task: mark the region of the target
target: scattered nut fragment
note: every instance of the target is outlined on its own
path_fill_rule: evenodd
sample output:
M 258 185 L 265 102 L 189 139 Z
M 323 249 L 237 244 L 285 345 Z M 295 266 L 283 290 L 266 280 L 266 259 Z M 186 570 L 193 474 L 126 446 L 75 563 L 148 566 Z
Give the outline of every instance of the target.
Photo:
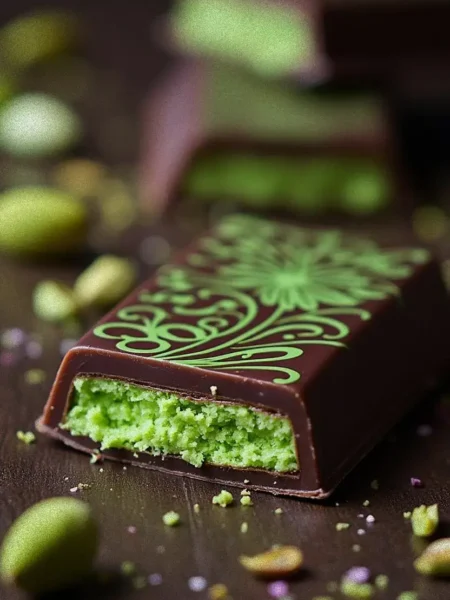
M 225 508 L 233 503 L 233 497 L 231 493 L 225 490 L 222 490 L 219 494 L 213 497 L 212 502 L 213 504 L 217 504 L 223 508 Z
M 274 513 L 278 515 L 283 514 L 283 512 L 284 512 L 282 508 L 279 507 L 275 509 Z
M 397 598 L 397 600 L 418 600 L 418 596 L 417 592 L 411 591 L 405 591 L 401 593 L 400 594 Z
M 240 504 L 243 506 L 253 506 L 253 503 L 251 499 L 250 495 L 245 495 L 240 498 Z
M 45 500 L 36 504 L 23 513 L 13 524 L 4 538 L 0 554 L 0 576 L 6 584 L 14 584 L 31 594 L 39 594 L 64 587 L 83 578 L 90 573 L 97 549 L 98 539 L 97 525 L 92 515 L 89 505 L 75 498 L 59 497 Z
M 386 575 L 381 574 L 377 576 L 376 576 L 374 581 L 376 588 L 380 590 L 386 590 L 389 584 L 389 577 Z
M 438 505 L 436 504 L 429 506 L 421 505 L 413 510 L 411 518 L 411 523 L 414 535 L 421 537 L 430 537 L 436 530 L 439 523 L 439 518 Z
M 303 566 L 303 555 L 300 549 L 294 546 L 279 546 L 252 557 L 246 556 L 242 556 L 238 559 L 243 567 L 255 575 L 263 577 L 274 578 L 282 577 L 291 575 L 297 572 Z
M 180 516 L 177 512 L 173 511 L 169 511 L 163 515 L 163 520 L 164 524 L 171 527 L 176 526 L 180 523 Z
M 344 578 L 341 583 L 340 590 L 343 595 L 349 598 L 354 598 L 360 600 L 366 600 L 372 598 L 375 592 L 375 589 L 373 585 L 369 583 L 358 583 Z
M 412 513 L 411 511 L 405 511 L 404 513 L 403 511 L 403 516 L 405 520 L 407 520 L 411 519 Z
M 120 569 L 121 573 L 126 576 L 130 576 L 135 574 L 136 572 L 136 568 L 135 564 L 131 561 L 125 561 L 121 563 Z
M 336 524 L 336 531 L 341 532 L 339 531 L 344 531 L 350 528 L 350 523 L 342 522 L 340 522 Z
M 36 438 L 35 434 L 34 433 L 30 431 L 24 432 L 20 430 L 16 432 L 16 435 L 17 439 L 28 445 L 29 445 L 35 442 Z
M 197 502 L 195 505 L 194 503 L 193 509 L 196 514 L 199 514 L 200 512 L 200 506 Z
M 433 542 L 427 547 L 423 553 L 414 563 L 415 570 L 422 575 L 437 576 L 450 577 L 450 538 L 444 538 Z
M 37 368 L 33 368 L 26 371 L 24 375 L 25 382 L 30 385 L 36 385 L 41 383 L 45 381 L 46 375 L 45 371 Z
M 211 586 L 208 591 L 208 595 L 210 600 L 229 600 L 229 596 L 227 587 L 223 584 L 219 583 Z
M 64 321 L 75 315 L 77 311 L 77 303 L 70 287 L 58 281 L 44 280 L 37 284 L 33 292 L 33 309 L 36 316 L 45 321 L 59 323 Z

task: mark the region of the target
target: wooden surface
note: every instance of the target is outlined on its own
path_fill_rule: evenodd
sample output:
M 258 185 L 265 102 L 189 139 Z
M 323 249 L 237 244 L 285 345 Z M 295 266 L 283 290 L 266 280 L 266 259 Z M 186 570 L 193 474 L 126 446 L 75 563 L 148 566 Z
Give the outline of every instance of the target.
M 196 482 L 110 463 L 91 465 L 87 457 L 39 435 L 35 445 L 27 446 L 16 439 L 16 430 L 31 430 L 42 409 L 61 358 L 60 343 L 69 334 L 35 319 L 31 309 L 31 294 L 34 284 L 44 278 L 60 278 L 70 283 L 90 259 L 86 257 L 70 264 L 44 266 L 16 264 L 0 257 L 0 331 L 15 326 L 42 340 L 43 356 L 32 359 L 18 352 L 9 358 L 4 354 L 0 366 L 0 537 L 21 512 L 36 501 L 56 495 L 71 495 L 70 489 L 80 483 L 90 484 L 90 488 L 74 493 L 91 504 L 101 524 L 102 538 L 98 567 L 112 573 L 109 584 L 89 583 L 71 592 L 55 594 L 52 598 L 115 599 L 143 598 L 171 600 L 208 597 L 207 590 L 195 593 L 189 589 L 189 578 L 202 575 L 209 585 L 224 582 L 234 600 L 263 600 L 269 597 L 267 583 L 256 580 L 238 564 L 238 555 L 257 553 L 277 543 L 299 545 L 305 553 L 305 572 L 290 583 L 292 598 L 303 600 L 326 594 L 326 583 L 339 580 L 346 570 L 355 565 L 368 566 L 374 574 L 387 574 L 391 580 L 388 590 L 375 597 L 394 600 L 401 591 L 418 590 L 420 600 L 449 600 L 450 583 L 428 580 L 415 574 L 411 563 L 422 545 L 412 538 L 409 523 L 403 519 L 403 512 L 423 503 L 439 502 L 443 523 L 439 533 L 450 536 L 450 405 L 442 401 L 443 393 L 428 399 L 353 472 L 330 501 L 325 504 L 278 498 L 265 494 L 252 494 L 254 506 L 246 508 L 239 506 L 239 490 L 234 490 L 236 505 L 226 509 L 211 505 L 211 498 L 220 490 L 216 485 Z M 119 27 L 117 18 L 106 19 L 106 2 L 74 2 L 99 25 L 103 13 L 109 29 L 106 45 L 94 44 L 101 63 L 115 63 L 108 50 L 115 48 L 115 56 L 121 55 L 114 34 L 115 28 L 125 30 L 127 26 Z M 179 245 L 193 233 L 171 227 L 164 229 L 131 231 L 114 247 L 127 254 L 136 255 L 140 238 L 152 234 L 162 235 Z M 140 576 L 161 575 L 163 583 L 135 591 L 129 580 L 115 576 L 123 560 L 136 562 Z M 177 528 L 165 528 L 160 517 L 169 510 L 179 511 L 183 523 Z M 42 368 L 47 376 L 42 384 L 32 385 L 25 382 L 25 373 L 32 368 Z M 143 8 L 144 2 L 135 2 L 142 14 L 139 42 L 135 40 L 134 52 L 145 37 L 150 18 Z M 154 55 L 149 51 L 146 61 L 149 82 L 160 66 Z M 18 591 L 0 588 L 0 600 L 15 600 L 23 597 Z M 134 62 L 130 73 L 146 87 L 142 72 Z M 410 477 L 422 478 L 426 487 L 417 490 L 410 485 Z M 430 436 L 418 436 L 417 427 L 424 424 L 432 427 Z M 350 522 L 348 531 L 336 532 L 337 522 Z M 161 1 L 144 3 L 156 14 Z M 369 526 L 364 518 L 371 513 L 376 522 Z M 248 522 L 248 533 L 240 533 L 242 521 Z M 379 480 L 379 491 L 371 489 L 371 481 Z M 201 506 L 199 515 L 192 510 L 195 502 Z M 132 37 L 124 45 L 131 53 Z M 353 544 L 361 545 L 361 552 L 353 552 Z M 282 516 L 273 513 L 279 506 L 284 510 Z M 30 2 L 16 2 L 15 10 Z M 148 275 L 151 269 L 143 267 L 141 275 Z M 13 12 L 2 5 L 4 16 Z M 135 534 L 128 531 L 130 526 L 137 528 Z M 367 498 L 371 506 L 362 507 Z M 337 600 L 340 594 L 328 594 Z

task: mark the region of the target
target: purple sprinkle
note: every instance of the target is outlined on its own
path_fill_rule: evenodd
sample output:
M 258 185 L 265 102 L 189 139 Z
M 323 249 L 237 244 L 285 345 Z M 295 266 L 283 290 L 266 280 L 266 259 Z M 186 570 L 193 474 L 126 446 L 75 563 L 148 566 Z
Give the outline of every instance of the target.
M 268 585 L 267 590 L 269 595 L 274 598 L 281 598 L 286 597 L 289 591 L 288 584 L 284 581 L 274 581 Z
M 10 349 L 17 348 L 24 344 L 26 340 L 26 334 L 22 329 L 18 328 L 12 328 L 4 331 L 1 336 L 1 345 L 5 348 Z
M 0 355 L 0 366 L 3 367 L 9 367 L 13 365 L 17 360 L 17 359 L 16 355 L 11 352 L 1 352 Z
M 60 343 L 60 355 L 65 356 L 69 351 L 71 349 L 76 345 L 77 341 L 77 340 L 69 338 L 65 339 L 63 339 Z
M 127 529 L 128 533 L 133 534 L 135 534 L 137 530 L 138 529 L 134 526 L 128 526 Z
M 30 340 L 26 345 L 26 353 L 29 358 L 33 359 L 37 359 L 41 357 L 43 351 L 41 343 L 35 340 Z
M 366 567 L 352 567 L 347 571 L 345 575 L 345 579 L 349 580 L 357 584 L 363 584 L 368 583 L 371 577 L 371 571 Z
M 161 584 L 163 579 L 161 574 L 157 573 L 153 573 L 148 578 L 149 585 L 156 586 Z
M 433 430 L 431 426 L 427 424 L 422 424 L 424 425 L 420 425 L 417 429 L 417 434 L 422 437 L 426 437 L 431 435 Z
M 411 485 L 416 488 L 420 488 L 424 487 L 423 481 L 421 479 L 413 477 L 411 477 L 410 480 Z
M 207 585 L 207 582 L 205 578 L 201 576 L 192 576 L 188 581 L 188 586 L 190 590 L 196 592 L 200 592 L 206 589 Z

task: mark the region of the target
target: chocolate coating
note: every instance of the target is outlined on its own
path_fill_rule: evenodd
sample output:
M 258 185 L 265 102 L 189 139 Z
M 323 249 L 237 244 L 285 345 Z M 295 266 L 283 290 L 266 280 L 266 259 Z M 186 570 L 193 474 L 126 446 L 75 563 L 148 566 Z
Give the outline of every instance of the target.
M 204 236 L 111 311 L 65 356 L 38 429 L 88 453 L 97 446 L 91 441 L 74 437 L 59 427 L 69 407 L 73 380 L 78 375 L 118 378 L 152 388 L 170 390 L 197 400 L 243 404 L 288 416 L 294 428 L 300 471 L 291 475 L 253 469 L 238 469 L 207 465 L 197 468 L 176 457 L 154 457 L 147 453 L 134 454 L 124 450 L 105 450 L 103 456 L 188 476 L 244 486 L 244 479 L 251 480 L 247 487 L 287 495 L 322 498 L 328 496 L 343 477 L 444 372 L 450 361 L 450 322 L 449 299 L 441 279 L 439 266 L 425 250 L 380 248 L 376 243 L 328 230 L 306 230 L 282 223 L 235 215 L 223 220 L 213 232 Z

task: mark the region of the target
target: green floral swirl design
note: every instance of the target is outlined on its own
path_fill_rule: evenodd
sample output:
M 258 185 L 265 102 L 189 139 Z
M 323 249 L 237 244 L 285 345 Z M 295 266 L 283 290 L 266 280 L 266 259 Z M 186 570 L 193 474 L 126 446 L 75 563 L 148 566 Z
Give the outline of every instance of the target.
M 243 216 L 226 218 L 218 228 L 218 236 L 203 238 L 197 251 L 189 255 L 186 265 L 166 267 L 159 272 L 156 291 L 144 291 L 139 295 L 137 303 L 117 311 L 115 320 L 95 327 L 94 334 L 101 338 L 115 340 L 117 350 L 190 366 L 219 370 L 273 372 L 273 383 L 291 384 L 299 380 L 301 375 L 289 362 L 299 357 L 312 345 L 343 347 L 351 329 L 343 317 L 367 320 L 372 316 L 361 306 L 368 301 L 380 301 L 400 293 L 395 281 L 411 275 L 414 266 L 427 260 L 428 252 L 414 249 L 384 250 L 371 241 L 345 237 L 336 231 L 309 232 L 298 228 Z

